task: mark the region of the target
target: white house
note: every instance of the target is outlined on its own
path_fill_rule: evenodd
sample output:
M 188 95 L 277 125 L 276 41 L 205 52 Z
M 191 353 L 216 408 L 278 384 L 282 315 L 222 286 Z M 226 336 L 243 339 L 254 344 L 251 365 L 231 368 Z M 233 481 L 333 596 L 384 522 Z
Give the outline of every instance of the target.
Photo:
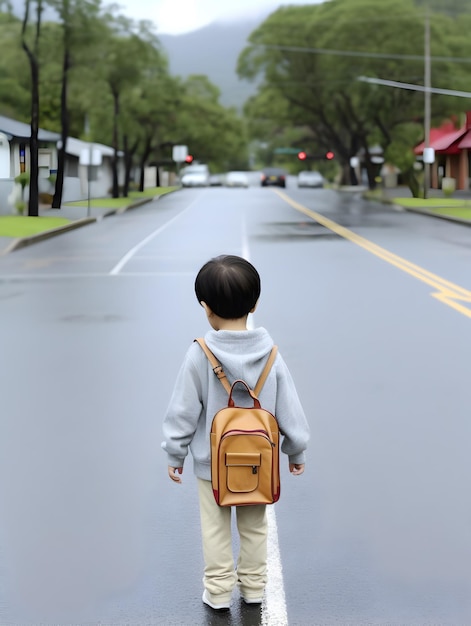
M 0 213 L 10 213 L 11 209 L 6 200 L 13 187 L 15 177 L 23 171 L 28 171 L 30 166 L 29 145 L 31 130 L 29 125 L 0 115 Z M 39 129 L 38 136 L 39 148 L 38 152 L 39 166 L 39 184 L 50 176 L 51 170 L 57 167 L 57 152 L 56 147 L 60 134 Z
M 63 194 L 63 202 L 86 199 L 88 195 L 88 176 L 89 172 L 87 166 L 80 164 L 80 157 L 84 150 L 96 149 L 101 153 L 100 166 L 90 168 L 90 174 L 91 196 L 96 197 L 108 197 L 112 182 L 111 160 L 114 153 L 113 148 L 101 144 L 85 142 L 74 138 L 67 139 Z M 13 188 L 15 177 L 21 173 L 30 169 L 30 161 L 29 144 L 31 131 L 30 125 L 0 115 L 0 214 L 6 214 L 11 213 L 12 209 L 7 200 Z M 39 166 L 38 183 L 39 190 L 45 192 L 53 192 L 53 186 L 49 181 L 49 177 L 57 171 L 57 147 L 60 141 L 60 134 L 53 132 L 39 129 L 38 134 L 39 147 L 38 152 L 38 162 Z M 119 162 L 119 174 L 120 182 L 124 177 L 123 166 Z
M 101 154 L 101 165 L 90 167 L 90 174 L 91 196 L 96 197 L 105 197 L 110 195 L 110 190 L 112 186 L 112 169 L 111 164 L 114 153 L 114 149 L 103 144 L 86 142 L 75 138 L 69 137 L 66 144 L 66 161 L 64 177 L 63 202 L 86 199 L 88 196 L 88 179 L 89 173 L 88 166 L 80 163 L 82 154 L 90 150 L 97 151 Z M 121 159 L 118 165 L 118 173 L 120 181 L 124 179 L 124 174 Z

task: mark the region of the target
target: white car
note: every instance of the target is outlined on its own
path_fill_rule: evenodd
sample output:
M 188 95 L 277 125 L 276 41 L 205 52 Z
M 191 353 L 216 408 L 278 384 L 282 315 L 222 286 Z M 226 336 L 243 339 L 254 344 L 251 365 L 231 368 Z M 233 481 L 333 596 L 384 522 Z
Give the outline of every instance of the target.
M 315 171 L 303 171 L 298 174 L 297 181 L 297 187 L 303 187 L 322 188 L 324 185 L 324 181 L 323 176 L 319 172 Z
M 196 164 L 183 168 L 180 181 L 183 187 L 202 187 L 209 186 L 210 182 L 210 175 L 208 166 L 204 164 Z
M 230 172 L 226 175 L 225 180 L 225 185 L 228 187 L 238 187 L 249 188 L 249 180 L 247 174 L 244 172 L 239 172 L 233 171 L 235 172 Z

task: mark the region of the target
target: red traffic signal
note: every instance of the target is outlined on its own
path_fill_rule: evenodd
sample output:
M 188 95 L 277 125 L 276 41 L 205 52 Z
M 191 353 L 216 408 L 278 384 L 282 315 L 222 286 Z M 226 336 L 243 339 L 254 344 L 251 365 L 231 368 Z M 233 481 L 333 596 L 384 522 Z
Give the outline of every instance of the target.
M 307 156 L 306 152 L 302 151 L 297 154 L 299 160 L 306 160 Z
M 193 159 L 193 156 L 191 155 L 187 155 L 185 158 L 185 162 L 189 164 L 192 163 Z
M 335 155 L 334 152 L 330 151 L 328 151 L 325 156 L 327 158 L 325 159 L 331 160 L 333 159 Z

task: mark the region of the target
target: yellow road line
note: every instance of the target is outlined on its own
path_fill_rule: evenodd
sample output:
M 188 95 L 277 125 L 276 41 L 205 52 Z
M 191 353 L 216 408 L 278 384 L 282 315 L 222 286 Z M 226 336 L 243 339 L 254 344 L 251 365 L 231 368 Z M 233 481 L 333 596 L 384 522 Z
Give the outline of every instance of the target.
M 282 199 L 295 209 L 310 217 L 326 228 L 357 245 L 385 261 L 437 290 L 430 294 L 441 302 L 453 308 L 471 319 L 471 309 L 461 303 L 471 303 L 471 291 L 444 279 L 413 263 L 383 248 L 324 216 L 300 204 L 281 191 L 275 190 Z

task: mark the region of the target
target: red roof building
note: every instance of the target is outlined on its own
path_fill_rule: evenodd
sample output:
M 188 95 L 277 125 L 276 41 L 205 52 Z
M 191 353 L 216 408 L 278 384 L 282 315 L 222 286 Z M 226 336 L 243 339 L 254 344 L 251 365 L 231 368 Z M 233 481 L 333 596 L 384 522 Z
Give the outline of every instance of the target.
M 471 169 L 471 112 L 467 112 L 465 125 L 458 129 L 452 121 L 446 121 L 438 128 L 430 129 L 430 147 L 435 150 L 435 162 L 431 167 L 431 183 L 433 188 L 441 188 L 441 178 L 448 177 L 456 179 L 456 189 L 469 189 L 469 180 Z M 415 155 L 422 155 L 426 143 L 422 142 L 414 148 Z

